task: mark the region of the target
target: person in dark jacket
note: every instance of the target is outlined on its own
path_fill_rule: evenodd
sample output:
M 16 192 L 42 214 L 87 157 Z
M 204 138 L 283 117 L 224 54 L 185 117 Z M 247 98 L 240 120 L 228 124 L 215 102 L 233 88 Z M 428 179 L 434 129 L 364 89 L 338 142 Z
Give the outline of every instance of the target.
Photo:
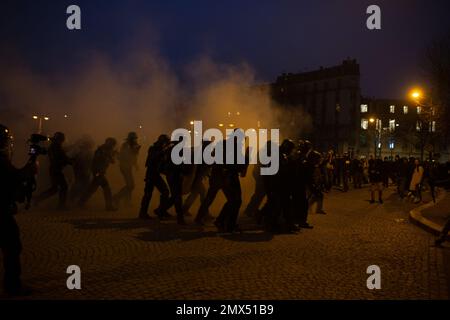
M 112 138 L 107 138 L 104 144 L 98 147 L 95 152 L 94 157 L 92 163 L 92 172 L 93 178 L 89 187 L 87 191 L 81 198 L 79 202 L 79 206 L 83 207 L 86 202 L 91 198 L 93 194 L 97 191 L 98 187 L 102 187 L 105 201 L 105 207 L 106 211 L 114 211 L 118 209 L 113 206 L 112 199 L 112 194 L 109 182 L 108 181 L 106 175 L 108 169 L 111 164 L 115 163 L 115 158 L 117 153 L 116 148 L 117 143 L 116 139 Z
M 56 132 L 51 140 L 51 143 L 48 150 L 49 163 L 49 173 L 51 184 L 50 188 L 43 192 L 35 198 L 35 206 L 58 193 L 59 197 L 58 209 L 63 210 L 67 209 L 66 205 L 68 186 L 66 179 L 63 172 L 64 168 L 72 162 L 68 157 L 63 147 L 65 140 L 65 135 L 61 132 Z
M 90 184 L 91 178 L 91 166 L 94 153 L 94 141 L 88 136 L 84 136 L 70 149 L 72 149 L 69 154 L 72 160 L 72 165 L 74 177 L 74 182 L 71 188 L 70 193 L 70 199 L 75 203 L 80 199 L 83 194 L 88 188 Z
M 17 212 L 17 202 L 24 202 L 25 198 L 18 195 L 22 194 L 23 182 L 36 175 L 37 167 L 36 162 L 31 158 L 23 169 L 16 169 L 11 162 L 12 143 L 11 142 L 12 137 L 8 128 L 0 124 L 0 222 L 0 246 L 3 257 L 4 278 L 3 283 L 4 291 L 10 295 L 21 296 L 31 294 L 31 290 L 23 285 L 21 279 L 21 266 L 20 257 L 22 250 L 19 227 L 14 216 Z
M 370 203 L 375 203 L 375 193 L 378 192 L 378 200 L 381 205 L 383 202 L 382 198 L 383 186 L 383 177 L 382 172 L 383 168 L 383 164 L 381 159 L 370 159 L 369 162 L 369 178 L 371 186 L 370 188 L 371 194 L 371 198 Z
M 121 147 L 118 158 L 119 158 L 119 163 L 120 171 L 123 177 L 125 182 L 125 186 L 114 196 L 114 202 L 116 206 L 119 206 L 122 199 L 124 199 L 127 205 L 130 206 L 131 204 L 132 193 L 135 187 L 134 177 L 133 174 L 133 169 L 138 169 L 137 163 L 139 152 L 141 147 L 138 143 L 138 137 L 136 132 L 130 132 Z
M 166 150 L 170 145 L 170 137 L 164 134 L 159 136 L 156 142 L 149 148 L 146 163 L 146 171 L 144 195 L 141 202 L 141 206 L 139 214 L 139 219 L 150 219 L 148 211 L 155 186 L 160 193 L 160 202 L 159 207 L 155 211 L 159 218 L 163 220 L 165 213 L 162 208 L 166 207 L 170 194 L 169 189 L 161 174 L 163 159 Z

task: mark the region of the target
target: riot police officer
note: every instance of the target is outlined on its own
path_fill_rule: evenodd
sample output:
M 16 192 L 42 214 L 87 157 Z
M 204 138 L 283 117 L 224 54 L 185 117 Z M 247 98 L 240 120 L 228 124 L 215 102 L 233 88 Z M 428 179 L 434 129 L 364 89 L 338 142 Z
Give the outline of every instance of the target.
M 64 175 L 63 170 L 67 165 L 71 164 L 71 161 L 66 154 L 65 150 L 62 148 L 65 141 L 65 135 L 61 132 L 56 132 L 51 140 L 51 143 L 48 150 L 48 155 L 50 163 L 49 168 L 49 173 L 51 184 L 50 188 L 39 195 L 35 200 L 35 205 L 37 205 L 41 202 L 51 197 L 57 193 L 59 193 L 59 200 L 58 209 L 62 210 L 66 209 L 66 202 L 68 189 L 68 185 Z
M 125 185 L 114 197 L 114 201 L 117 206 L 119 205 L 121 200 L 124 199 L 129 206 L 131 203 L 131 199 L 132 193 L 135 187 L 133 172 L 133 168 L 137 169 L 137 165 L 138 155 L 141 147 L 138 143 L 138 137 L 136 132 L 130 132 L 127 137 L 125 141 L 122 145 L 119 154 L 119 164 L 121 173 L 125 181 Z
M 164 215 L 164 211 L 162 208 L 166 207 L 169 200 L 169 189 L 161 174 L 162 163 L 165 152 L 171 142 L 169 136 L 163 134 L 158 137 L 156 142 L 149 148 L 146 163 L 146 168 L 145 187 L 140 209 L 139 218 L 144 219 L 149 219 L 148 211 L 154 188 L 156 187 L 160 193 L 160 201 L 159 208 L 155 211 L 161 219 Z
M 3 286 L 6 293 L 13 295 L 27 295 L 31 293 L 28 289 L 23 286 L 21 280 L 21 269 L 20 256 L 22 248 L 19 228 L 14 217 L 17 212 L 17 207 L 16 202 L 22 202 L 25 198 L 17 196 L 22 193 L 23 181 L 34 176 L 37 167 L 35 161 L 31 159 L 23 169 L 18 169 L 13 166 L 11 162 L 11 155 L 12 149 L 10 130 L 6 127 L 0 124 L 0 222 L 0 246 L 3 254 L 4 276 Z
M 308 140 L 300 142 L 299 149 L 295 161 L 295 172 L 294 174 L 296 181 L 295 185 L 293 187 L 293 207 L 296 213 L 296 221 L 301 229 L 302 228 L 311 229 L 312 227 L 307 221 L 309 208 L 307 196 L 307 190 L 312 182 L 313 166 L 310 157 L 313 151 L 313 146 Z
M 80 200 L 79 205 L 81 208 L 96 191 L 100 186 L 103 190 L 105 201 L 105 207 L 107 211 L 114 211 L 118 209 L 113 206 L 112 199 L 112 194 L 110 186 L 108 181 L 106 177 L 107 170 L 110 165 L 111 164 L 115 163 L 115 159 L 117 151 L 115 150 L 117 143 L 116 139 L 112 138 L 107 138 L 104 144 L 98 147 L 95 152 L 94 157 L 92 163 L 92 169 L 93 179 L 87 191 Z

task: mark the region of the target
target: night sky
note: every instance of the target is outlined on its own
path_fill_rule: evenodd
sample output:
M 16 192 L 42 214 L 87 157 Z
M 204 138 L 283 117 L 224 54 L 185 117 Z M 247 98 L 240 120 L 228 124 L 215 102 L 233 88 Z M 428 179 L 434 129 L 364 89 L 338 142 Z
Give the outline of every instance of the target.
M 101 52 L 120 64 L 123 56 L 141 46 L 155 47 L 176 72 L 182 74 L 183 68 L 199 56 L 207 55 L 219 63 L 231 64 L 248 63 L 256 73 L 258 81 L 265 82 L 273 81 L 281 72 L 299 72 L 339 64 L 347 57 L 357 58 L 361 65 L 361 85 L 363 94 L 379 97 L 401 98 L 410 86 L 423 83 L 420 56 L 427 43 L 449 30 L 449 0 L 394 0 L 384 1 L 348 0 L 246 1 L 238 0 L 216 1 L 86 0 L 70 0 L 1 1 L 0 14 L 0 32 L 2 52 L 14 52 L 14 57 L 40 73 L 67 73 L 76 68 L 94 51 Z M 70 31 L 66 29 L 66 7 L 71 4 L 80 5 L 82 12 L 82 31 Z M 382 31 L 369 31 L 366 27 L 366 7 L 371 4 L 378 4 L 382 10 Z

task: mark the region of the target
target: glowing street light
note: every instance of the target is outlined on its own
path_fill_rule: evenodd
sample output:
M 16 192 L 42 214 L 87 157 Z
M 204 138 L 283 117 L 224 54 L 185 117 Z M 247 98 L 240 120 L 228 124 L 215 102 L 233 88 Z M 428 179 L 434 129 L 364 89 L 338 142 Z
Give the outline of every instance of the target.
M 51 119 L 47 116 L 43 116 L 33 115 L 32 117 L 34 120 L 38 120 L 38 133 L 41 134 L 43 129 L 43 120 L 48 121 Z
M 418 100 L 418 99 L 422 98 L 423 94 L 421 90 L 419 89 L 413 89 L 412 91 L 411 89 L 410 95 L 414 100 Z
M 374 118 L 370 118 L 369 121 L 370 123 L 374 123 L 375 121 L 375 119 Z

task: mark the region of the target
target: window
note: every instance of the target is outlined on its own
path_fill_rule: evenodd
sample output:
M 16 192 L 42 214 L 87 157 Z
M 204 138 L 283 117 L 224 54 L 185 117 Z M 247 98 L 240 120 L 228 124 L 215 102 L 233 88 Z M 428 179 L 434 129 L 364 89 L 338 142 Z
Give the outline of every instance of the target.
M 394 148 L 395 150 L 395 142 L 394 141 L 390 141 L 389 144 L 389 149 L 393 150 Z
M 408 106 L 403 106 L 403 112 L 404 114 L 408 114 Z
M 417 108 L 417 114 L 421 114 L 422 110 L 422 109 L 419 105 Z
M 416 129 L 417 131 L 421 131 L 421 125 L 420 121 L 417 121 L 416 124 Z
M 390 113 L 395 113 L 395 105 L 391 105 L 390 108 Z
M 395 124 L 395 119 L 393 120 L 389 120 L 389 130 L 392 131 L 390 132 L 395 131 L 396 123 Z
M 435 132 L 436 130 L 436 121 L 431 121 L 429 125 L 429 131 L 431 132 Z
M 369 121 L 366 119 L 361 119 L 361 127 L 363 130 L 367 130 L 368 129 Z
M 361 113 L 367 113 L 368 111 L 368 105 L 366 104 L 361 104 Z
M 376 130 L 382 130 L 382 121 L 381 119 L 377 119 L 376 122 Z

